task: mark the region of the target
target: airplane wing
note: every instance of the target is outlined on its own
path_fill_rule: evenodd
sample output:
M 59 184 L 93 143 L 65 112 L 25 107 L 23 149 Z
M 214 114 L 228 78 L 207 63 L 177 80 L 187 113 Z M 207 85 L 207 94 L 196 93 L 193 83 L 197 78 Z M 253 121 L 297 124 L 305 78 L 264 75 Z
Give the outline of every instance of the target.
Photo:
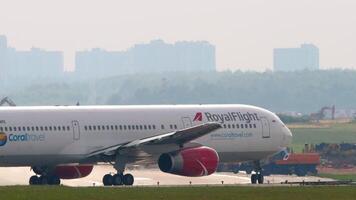
M 102 155 L 105 156 L 112 156 L 118 153 L 121 154 L 120 152 L 126 152 L 132 156 L 137 155 L 139 158 L 139 154 L 143 154 L 145 147 L 163 145 L 173 145 L 178 147 L 193 140 L 208 134 L 215 130 L 221 128 L 221 124 L 213 122 L 211 123 L 207 123 L 188 128 L 168 133 L 144 138 L 136 140 L 122 144 L 115 145 L 98 150 L 95 151 L 87 155 L 87 157 L 98 156 Z

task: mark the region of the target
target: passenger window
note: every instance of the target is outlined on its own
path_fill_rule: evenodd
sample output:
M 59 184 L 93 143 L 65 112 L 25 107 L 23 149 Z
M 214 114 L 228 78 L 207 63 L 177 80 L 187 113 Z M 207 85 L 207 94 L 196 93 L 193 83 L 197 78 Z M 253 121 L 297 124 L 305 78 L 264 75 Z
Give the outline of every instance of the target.
M 57 131 L 57 127 L 55 126 L 53 127 L 54 131 Z
M 48 127 L 46 125 L 44 128 L 45 131 L 48 131 Z
M 89 128 L 90 132 L 92 129 L 92 127 L 90 125 Z
M 232 126 L 232 129 L 235 129 L 235 124 L 230 125 Z
M 139 130 L 139 126 L 137 124 L 136 126 L 136 130 Z
M 85 131 L 87 131 L 87 126 L 84 126 Z
M 127 128 L 126 125 L 123 126 L 124 130 L 128 129 Z
M 245 124 L 245 128 L 248 128 L 248 124 Z
M 17 131 L 17 128 L 15 127 L 13 127 L 14 131 Z
M 62 130 L 65 131 L 65 126 L 62 126 Z
M 5 131 L 8 131 L 8 129 L 9 128 L 5 127 Z
M 133 124 L 132 126 L 132 130 L 135 130 L 135 126 Z
M 23 129 L 21 130 L 26 131 L 26 127 L 22 127 Z
M 164 125 L 161 125 L 161 129 L 164 129 Z
M 49 126 L 49 131 L 52 131 L 52 126 Z
M 227 129 L 226 128 L 226 124 L 223 124 L 223 128 Z
M 21 127 L 18 127 L 18 131 L 21 131 Z
M 231 126 L 231 125 L 229 124 L 227 125 L 230 130 Z
M 111 130 L 114 130 L 114 126 L 112 124 L 111 126 Z
M 175 126 L 174 124 L 175 129 L 178 129 L 176 124 Z
M 140 124 L 140 130 L 144 129 L 143 128 L 142 124 L 141 126 Z
M 249 124 L 249 127 L 252 128 L 252 124 Z
M 253 127 L 256 128 L 256 124 L 253 124 Z
M 119 129 L 122 130 L 122 125 L 119 125 Z
M 151 125 L 148 125 L 148 129 L 151 130 Z
M 106 127 L 106 130 L 110 130 L 110 126 L 108 124 Z M 112 129 L 113 129 L 113 128 L 112 127 Z
M 242 130 L 244 127 L 242 123 L 240 127 L 241 127 Z
M 27 131 L 30 131 L 30 127 L 27 127 Z
M 154 126 L 153 124 L 152 127 L 155 131 L 156 127 L 155 124 Z
M 38 130 L 39 132 L 39 127 L 38 126 L 35 127 L 37 132 Z
M 40 130 L 43 131 L 43 127 L 41 125 Z
M 58 131 L 61 131 L 61 127 L 59 125 L 58 127 Z
M 99 129 L 97 130 L 101 130 L 101 126 L 96 127 Z
M 96 126 L 93 126 L 93 130 L 95 131 L 96 130 Z
M 0 131 L 3 131 L 3 127 L 0 127 Z
M 131 130 L 131 126 L 129 124 L 128 126 L 128 130 Z
M 71 130 L 70 129 L 69 125 L 68 127 L 67 125 L 67 131 Z
M 171 123 L 170 128 L 171 129 L 173 129 L 173 125 Z
M 103 124 L 102 129 L 103 130 L 105 130 L 105 126 Z
M 145 125 L 144 124 L 144 129 L 147 130 L 147 126 Z

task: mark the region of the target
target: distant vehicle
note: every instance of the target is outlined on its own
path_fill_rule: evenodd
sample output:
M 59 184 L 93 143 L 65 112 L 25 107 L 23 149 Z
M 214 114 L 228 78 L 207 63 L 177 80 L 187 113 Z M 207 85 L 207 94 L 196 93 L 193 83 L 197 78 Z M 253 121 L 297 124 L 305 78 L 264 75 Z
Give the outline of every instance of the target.
M 44 184 L 59 185 L 61 179 L 72 179 L 84 177 L 90 174 L 94 165 L 100 162 L 107 162 L 113 165 L 117 172 L 115 175 L 107 174 L 103 177 L 103 185 L 133 185 L 134 177 L 130 174 L 124 174 L 127 164 L 134 164 L 157 163 L 162 172 L 191 177 L 210 175 L 215 172 L 219 162 L 255 160 L 254 170 L 258 173 L 251 175 L 251 183 L 263 183 L 263 175 L 259 164 L 259 160 L 280 151 L 290 144 L 292 135 L 290 131 L 276 115 L 264 109 L 252 106 L 242 105 L 199 105 L 161 106 L 64 106 L 42 107 L 0 107 L 0 166 L 31 166 L 33 171 L 36 175 L 32 176 L 29 181 L 30 185 Z
M 317 153 L 293 153 L 286 155 L 283 150 L 281 152 L 268 159 L 265 163 L 261 164 L 262 172 L 263 176 L 268 176 L 272 174 L 285 175 L 290 175 L 294 174 L 298 176 L 304 176 L 308 174 L 311 175 L 317 175 L 317 167 L 320 163 L 320 155 Z M 253 164 L 249 162 L 244 162 L 246 163 L 241 163 L 232 165 L 224 169 L 221 167 L 220 171 L 230 171 L 236 173 L 240 171 L 244 171 L 248 174 L 250 174 L 254 171 Z

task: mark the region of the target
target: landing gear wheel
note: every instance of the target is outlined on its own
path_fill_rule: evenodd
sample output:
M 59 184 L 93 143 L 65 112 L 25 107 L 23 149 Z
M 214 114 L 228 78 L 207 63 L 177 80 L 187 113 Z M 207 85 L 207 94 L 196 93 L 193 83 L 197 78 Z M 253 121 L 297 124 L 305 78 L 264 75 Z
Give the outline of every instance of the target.
M 134 181 L 134 179 L 133 175 L 129 174 L 125 174 L 123 178 L 123 183 L 126 185 L 133 185 Z
M 257 182 L 257 174 L 252 174 L 251 177 L 251 182 L 252 184 L 256 184 Z
M 263 184 L 264 182 L 264 176 L 261 174 L 257 174 L 257 181 L 259 184 Z
M 32 185 L 38 185 L 39 183 L 39 177 L 35 175 L 33 176 L 31 176 L 29 180 L 29 184 Z
M 42 185 L 47 185 L 48 183 L 48 177 L 46 176 L 40 176 L 39 179 L 39 184 Z
M 113 176 L 110 174 L 106 174 L 103 178 L 103 182 L 104 186 L 109 186 L 113 185 Z
M 124 176 L 121 174 L 116 174 L 115 176 L 114 174 L 112 181 L 113 179 L 112 184 L 115 185 L 123 185 L 124 181 Z
M 48 178 L 48 184 L 51 185 L 60 185 L 60 178 L 58 176 L 54 175 L 49 177 Z

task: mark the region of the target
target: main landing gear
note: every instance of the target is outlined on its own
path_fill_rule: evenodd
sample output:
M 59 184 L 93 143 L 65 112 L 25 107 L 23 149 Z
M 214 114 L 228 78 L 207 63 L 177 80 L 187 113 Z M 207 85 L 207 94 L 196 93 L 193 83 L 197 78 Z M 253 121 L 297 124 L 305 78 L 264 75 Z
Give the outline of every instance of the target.
M 254 164 L 255 171 L 256 173 L 251 175 L 251 183 L 254 184 L 263 184 L 264 182 L 264 177 L 262 173 L 262 169 L 259 161 L 255 161 Z
M 39 176 L 35 175 L 30 177 L 29 182 L 30 185 L 60 185 L 60 178 L 58 176 L 54 175 L 50 176 L 46 175 L 41 175 Z
M 125 174 L 119 173 L 114 175 L 108 174 L 106 174 L 103 178 L 103 182 L 104 186 L 110 186 L 115 185 L 113 186 L 124 185 L 133 185 L 134 181 L 134 179 L 133 175 L 129 174 Z
M 122 185 L 126 185 L 130 186 L 133 185 L 134 181 L 134 179 L 133 175 L 129 174 L 124 174 L 125 167 L 127 162 L 127 158 L 123 156 L 119 155 L 117 155 L 115 161 L 115 162 L 113 165 L 114 167 L 117 171 L 117 173 L 113 175 L 109 174 L 104 175 L 103 180 L 103 185 L 106 186 L 110 186 L 114 185 L 115 186 Z
M 35 175 L 30 177 L 29 182 L 30 185 L 60 185 L 61 182 L 59 177 L 56 175 L 54 175 L 48 167 L 32 167 L 33 172 L 37 175 Z

